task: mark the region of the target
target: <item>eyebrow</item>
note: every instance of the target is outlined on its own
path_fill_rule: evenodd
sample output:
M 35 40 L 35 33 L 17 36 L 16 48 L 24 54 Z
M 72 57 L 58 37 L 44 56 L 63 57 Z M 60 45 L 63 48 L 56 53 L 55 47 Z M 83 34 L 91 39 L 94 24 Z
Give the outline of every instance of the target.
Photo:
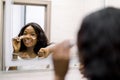
M 29 33 L 34 33 L 37 34 L 35 33 L 37 32 L 33 31 Z M 27 31 L 22 32 L 25 33 L 27 33 Z

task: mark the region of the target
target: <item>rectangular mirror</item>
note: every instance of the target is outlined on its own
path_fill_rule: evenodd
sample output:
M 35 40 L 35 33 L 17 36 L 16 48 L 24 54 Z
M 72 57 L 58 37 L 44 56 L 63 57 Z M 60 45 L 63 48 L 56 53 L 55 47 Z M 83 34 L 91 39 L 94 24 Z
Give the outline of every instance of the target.
M 0 18 L 0 23 L 1 23 L 0 27 L 2 32 L 1 35 L 1 39 L 2 37 L 1 43 L 4 43 L 2 44 L 1 45 L 1 52 L 2 54 L 0 55 L 1 59 L 0 61 L 1 65 L 1 70 L 5 70 L 8 71 L 9 67 L 12 66 L 17 66 L 20 71 L 20 67 L 18 66 L 30 66 L 32 65 L 39 66 L 39 68 L 40 69 L 44 69 L 48 68 L 48 66 L 52 64 L 51 59 L 50 61 L 51 56 L 45 59 L 40 59 L 42 58 L 35 60 L 17 60 L 13 61 L 12 58 L 13 58 L 12 53 L 13 55 L 12 38 L 16 36 L 17 36 L 20 31 L 21 28 L 26 24 L 30 22 L 34 22 L 39 24 L 45 32 L 45 33 L 47 36 L 48 40 L 50 40 L 50 28 L 51 10 L 51 1 L 47 0 L 42 1 L 40 0 L 1 0 L 0 3 L 1 9 L 0 7 L 1 16 L 4 16 Z M 22 70 L 27 70 L 29 69 L 26 67 Z M 30 70 L 33 69 L 38 69 L 38 68 L 29 68 Z

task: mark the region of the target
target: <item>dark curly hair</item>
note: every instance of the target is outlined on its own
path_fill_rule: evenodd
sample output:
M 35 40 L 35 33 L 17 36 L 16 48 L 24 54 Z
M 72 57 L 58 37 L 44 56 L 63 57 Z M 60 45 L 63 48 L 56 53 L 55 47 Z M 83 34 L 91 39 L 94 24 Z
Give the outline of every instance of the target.
M 17 35 L 19 36 L 23 35 L 24 31 L 28 26 L 32 26 L 34 29 L 37 35 L 37 42 L 34 48 L 35 53 L 37 54 L 37 52 L 38 52 L 40 48 L 48 46 L 48 40 L 45 34 L 45 32 L 44 32 L 39 24 L 31 22 L 31 23 L 26 24 L 21 30 L 19 34 Z M 21 43 L 20 51 L 22 51 L 26 50 L 26 46 L 24 44 L 22 40 Z
M 82 23 L 81 27 L 78 32 L 77 39 L 78 52 L 81 65 L 83 66 L 81 69 L 81 73 L 90 80 L 120 80 L 120 9 L 115 8 L 111 7 L 108 7 L 101 10 L 94 12 L 89 15 L 85 17 Z

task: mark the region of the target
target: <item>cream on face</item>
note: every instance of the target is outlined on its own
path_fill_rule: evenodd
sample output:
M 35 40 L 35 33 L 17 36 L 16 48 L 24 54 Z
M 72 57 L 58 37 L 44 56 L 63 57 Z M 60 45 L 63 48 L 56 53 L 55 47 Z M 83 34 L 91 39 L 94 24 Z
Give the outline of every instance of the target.
M 32 26 L 28 26 L 24 31 L 22 38 L 23 38 L 23 42 L 26 47 L 33 47 L 37 42 L 37 34 L 35 32 L 34 28 Z

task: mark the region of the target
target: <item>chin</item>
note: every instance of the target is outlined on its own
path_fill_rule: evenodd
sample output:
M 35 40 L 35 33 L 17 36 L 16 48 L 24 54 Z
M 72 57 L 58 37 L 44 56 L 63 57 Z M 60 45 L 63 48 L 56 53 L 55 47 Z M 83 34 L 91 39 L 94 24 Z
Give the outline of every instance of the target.
M 33 45 L 24 45 L 27 47 L 33 47 Z

